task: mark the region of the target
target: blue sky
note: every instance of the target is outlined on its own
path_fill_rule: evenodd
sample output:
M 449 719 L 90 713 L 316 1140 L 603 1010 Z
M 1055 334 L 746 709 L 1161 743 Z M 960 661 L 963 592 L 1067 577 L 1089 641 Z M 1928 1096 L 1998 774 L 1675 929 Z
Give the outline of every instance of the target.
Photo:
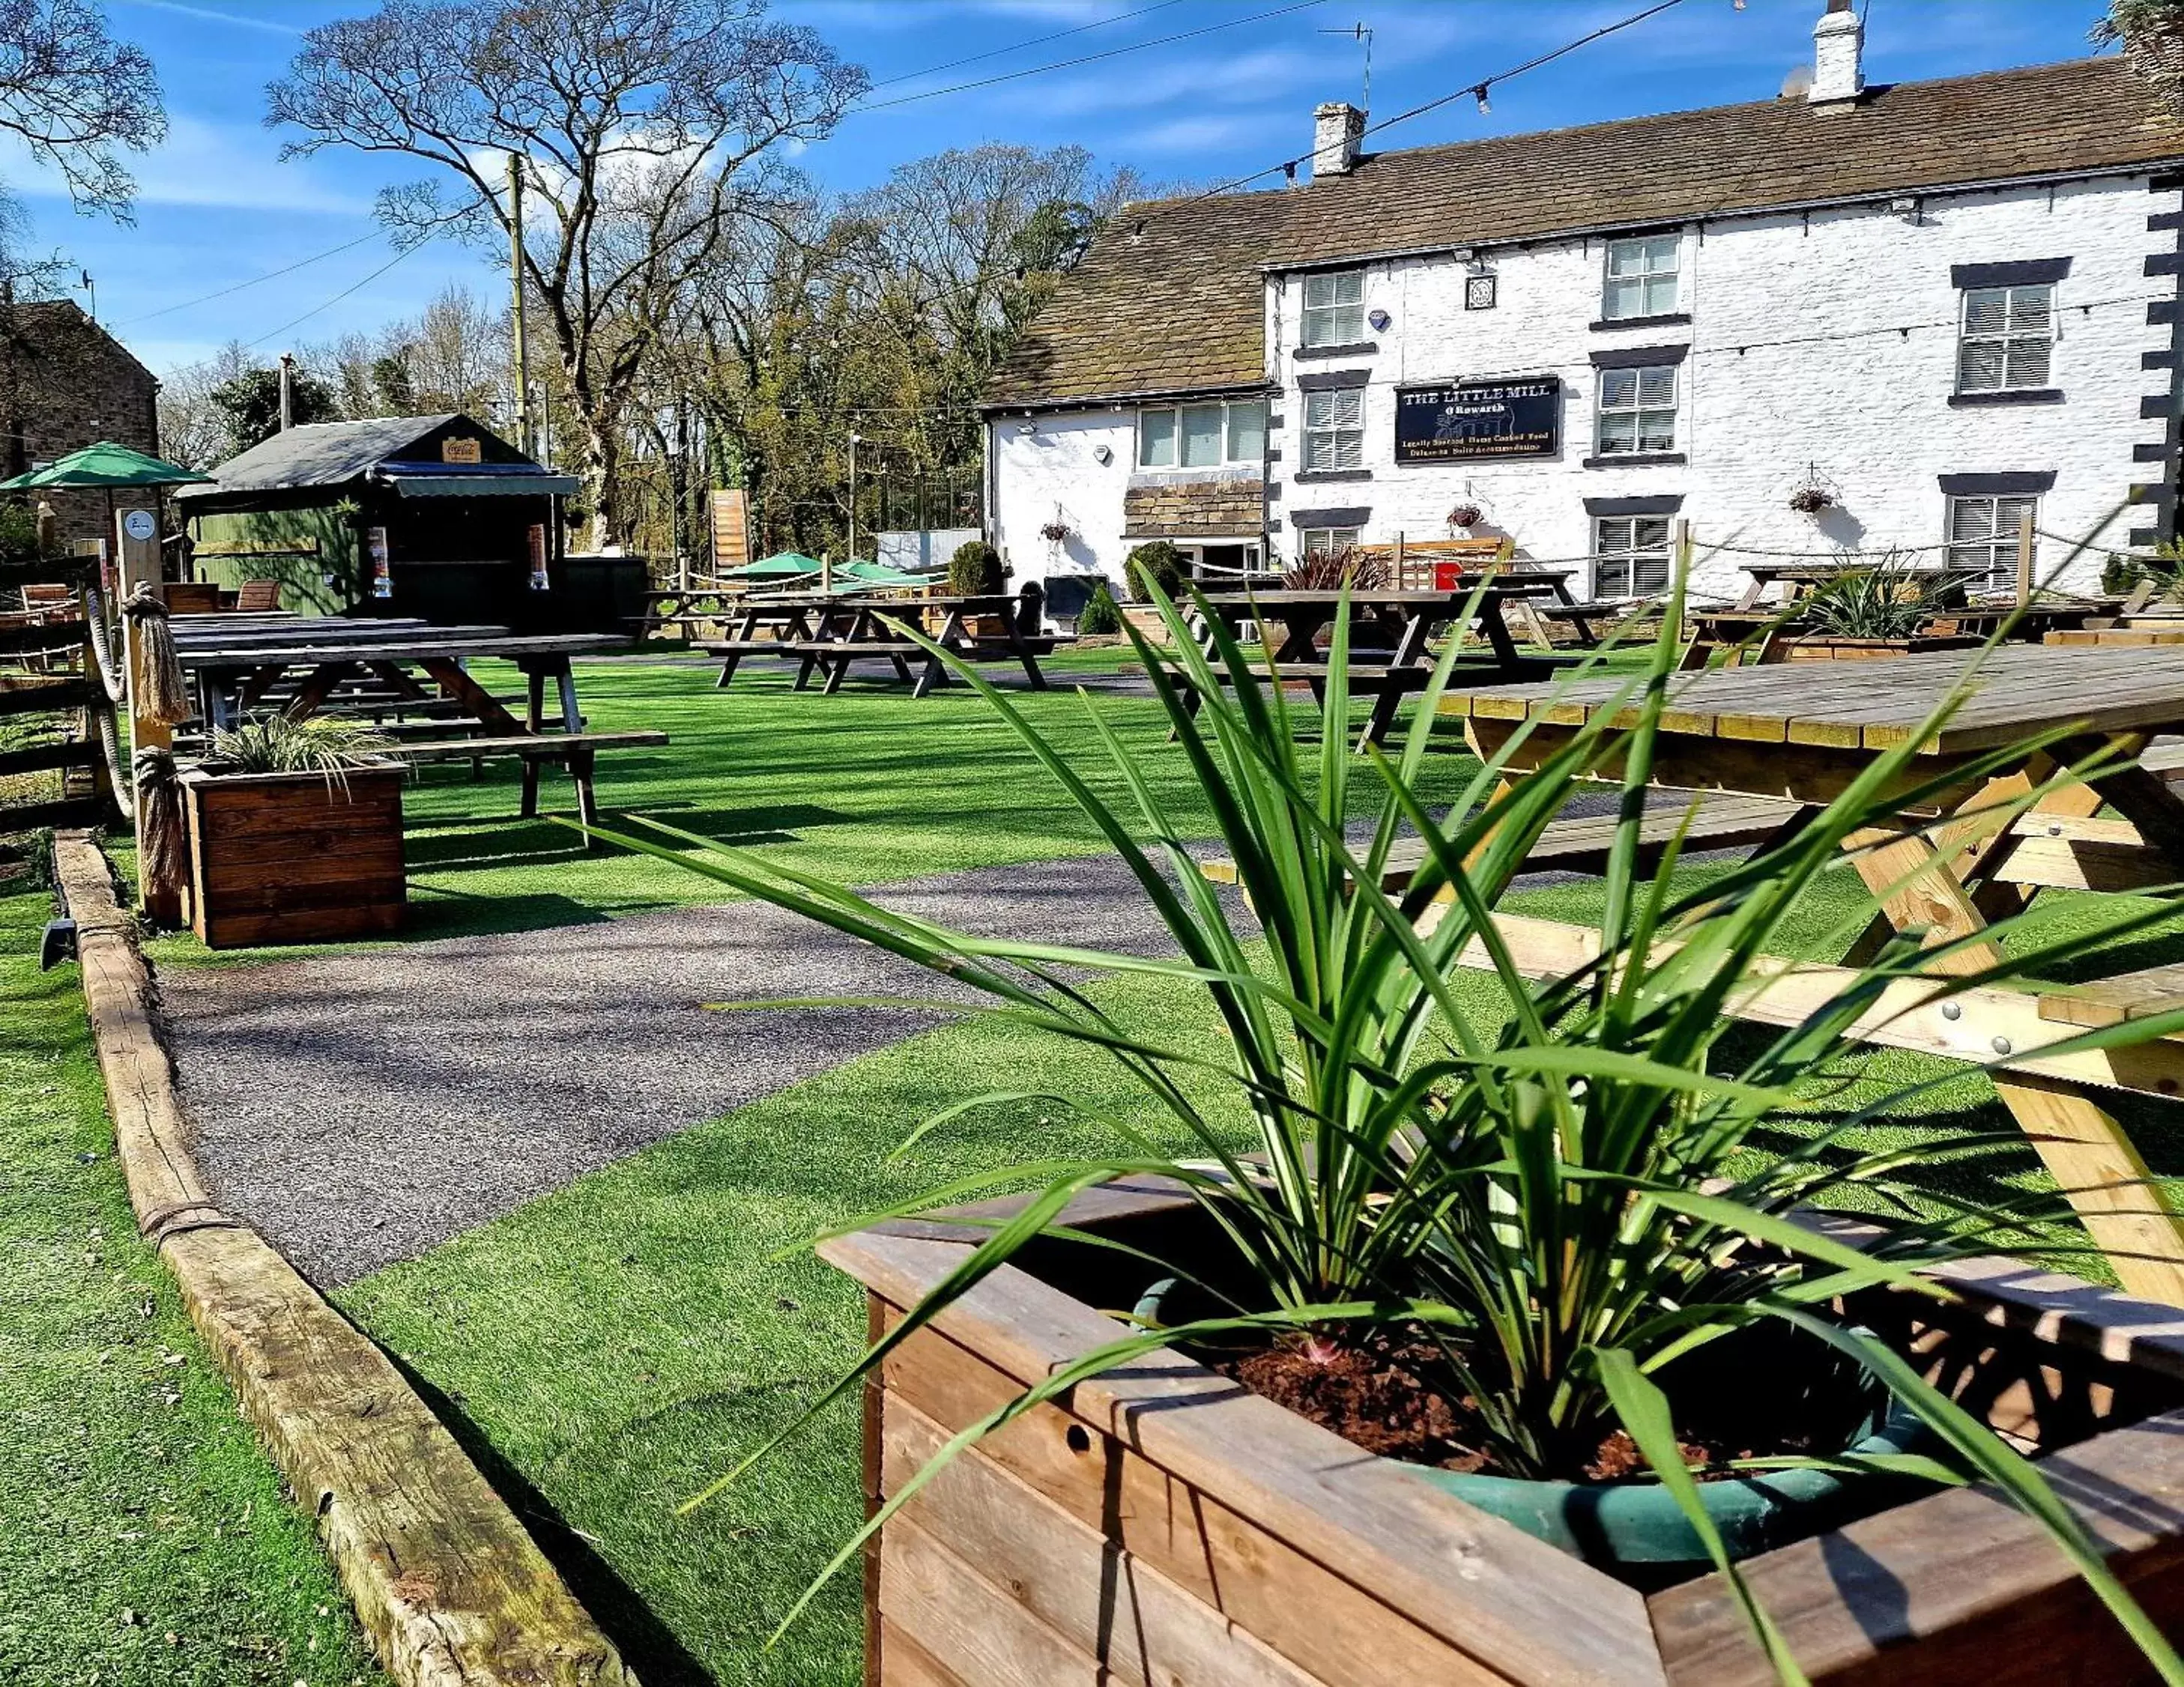
M 75 216 L 49 178 L 20 163 L 5 174 L 31 208 L 36 243 L 59 248 L 94 277 L 98 315 L 158 371 L 202 359 L 228 339 L 265 340 L 264 354 L 414 313 L 450 279 L 497 290 L 501 276 L 465 248 L 430 246 L 373 277 L 393 254 L 370 218 L 375 189 L 408 175 L 399 161 L 336 152 L 282 164 L 279 135 L 261 125 L 263 85 L 281 71 L 311 25 L 370 9 L 365 0 L 106 0 L 114 31 L 145 47 L 159 69 L 172 123 L 166 145 L 133 163 L 142 192 L 133 228 Z M 1373 30 L 1372 102 L 1376 119 L 1449 93 L 1640 8 L 1637 0 L 1323 0 L 1307 8 L 1080 65 L 849 117 L 835 137 L 805 152 L 801 164 L 832 189 L 853 191 L 911 158 L 991 139 L 1045 146 L 1075 142 L 1159 181 L 1223 181 L 1306 149 L 1314 103 L 1360 95 L 1363 54 L 1351 38 L 1319 32 L 1364 23 Z M 1468 97 L 1375 137 L 1379 147 L 1413 146 L 1774 95 L 1787 70 L 1807 59 L 1821 0 L 1685 0 L 1672 11 L 1495 89 L 1487 115 Z M 889 99 L 1256 16 L 1284 0 L 1173 0 L 1132 18 L 1149 0 L 777 0 L 777 14 L 808 24 L 883 84 L 872 99 Z M 1865 0 L 1869 80 L 1916 80 L 2082 55 L 2098 0 Z M 931 75 L 928 68 L 1090 23 L 1100 26 Z M 187 302 L 353 242 L 348 248 L 214 301 Z

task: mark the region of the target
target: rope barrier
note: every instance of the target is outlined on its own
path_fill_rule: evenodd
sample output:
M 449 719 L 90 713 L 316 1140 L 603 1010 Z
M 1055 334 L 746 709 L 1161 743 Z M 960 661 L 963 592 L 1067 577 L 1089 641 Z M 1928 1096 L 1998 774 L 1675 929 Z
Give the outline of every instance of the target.
M 102 594 L 95 580 L 86 581 L 83 594 L 85 616 L 89 631 L 88 647 L 93 656 L 98 676 L 110 702 L 118 704 L 125 701 L 126 693 L 126 675 L 121 665 L 116 660 L 112 649 L 111 632 L 107 624 Z
M 112 709 L 87 708 L 86 714 L 96 717 L 97 727 L 104 757 L 111 794 L 124 819 L 134 825 L 136 819 L 135 786 L 128 771 L 122 766 L 116 719 Z

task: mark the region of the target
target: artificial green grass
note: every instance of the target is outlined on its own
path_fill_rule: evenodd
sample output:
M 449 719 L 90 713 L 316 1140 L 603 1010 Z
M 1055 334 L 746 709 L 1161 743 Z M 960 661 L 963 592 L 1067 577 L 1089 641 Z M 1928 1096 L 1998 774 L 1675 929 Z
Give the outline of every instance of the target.
M 332 1570 L 189 1327 L 168 1273 L 139 1240 L 117 1165 L 74 966 L 36 972 L 37 930 L 52 911 L 49 897 L 18 889 L 0 898 L 0 1681 L 235 1687 L 382 1682 Z

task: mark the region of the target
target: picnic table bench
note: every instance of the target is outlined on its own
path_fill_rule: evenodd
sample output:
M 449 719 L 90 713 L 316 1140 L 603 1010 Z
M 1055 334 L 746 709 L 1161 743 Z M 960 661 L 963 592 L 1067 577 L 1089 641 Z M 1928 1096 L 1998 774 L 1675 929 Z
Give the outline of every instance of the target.
M 1458 621 L 1474 627 L 1488 648 L 1485 660 L 1459 659 L 1458 668 L 1475 682 L 1516 682 L 1545 677 L 1571 660 L 1520 652 L 1505 620 L 1505 607 L 1551 598 L 1566 575 L 1500 571 L 1468 587 L 1415 590 L 1352 590 L 1346 594 L 1351 612 L 1349 682 L 1352 693 L 1375 699 L 1359 743 L 1384 742 L 1404 694 L 1424 688 L 1433 669 L 1429 645 L 1435 635 Z M 1333 625 L 1346 595 L 1337 590 L 1281 590 L 1208 594 L 1191 614 L 1216 615 L 1232 632 L 1249 621 L 1273 631 L 1265 637 L 1267 672 L 1306 682 L 1323 703 L 1329 670 L 1318 646 L 1318 635 Z M 1201 647 L 1211 657 L 1214 646 L 1211 624 L 1201 626 Z
M 928 634 L 934 643 L 962 660 L 1010 660 L 1020 665 L 1033 689 L 1048 688 L 1037 659 L 1072 641 L 1061 636 L 1022 631 L 1017 623 L 1020 599 L 1012 593 L 934 594 L 910 601 L 866 597 L 833 600 L 822 605 L 810 636 L 790 643 L 800 662 L 794 688 L 806 689 L 815 675 L 824 676 L 823 693 L 838 693 L 856 662 L 885 660 L 900 682 L 911 685 L 912 696 L 919 699 L 950 682 L 946 664 L 926 647 L 901 637 L 885 624 L 889 617 L 909 621 L 937 613 L 941 625 Z M 999 633 L 980 630 L 973 623 L 999 621 Z
M 504 626 L 446 626 L 404 618 L 309 617 L 276 612 L 260 615 L 177 615 L 169 621 L 181 665 L 197 686 L 200 718 L 210 730 L 278 697 L 280 712 L 292 720 L 309 719 L 360 681 L 376 682 L 381 695 L 471 722 L 481 735 L 393 745 L 389 755 L 406 760 L 514 758 L 522 764 L 521 816 L 537 814 L 540 768 L 550 763 L 564 766 L 575 786 L 580 815 L 595 813 L 594 761 L 599 750 L 666 742 L 665 735 L 586 732 L 570 660 L 576 655 L 626 648 L 627 640 L 608 634 L 518 634 Z M 524 715 L 521 720 L 468 673 L 465 664 L 480 657 L 510 660 L 526 677 Z M 556 688 L 560 731 L 547 732 L 543 693 L 549 680 Z M 419 671 L 437 688 L 437 697 L 411 671 Z
M 1961 652 L 1906 656 L 1888 665 L 1886 685 L 1789 667 L 1724 669 L 1686 676 L 1671 689 L 1655 749 L 1654 781 L 1665 787 L 1766 797 L 1816 809 L 1867 773 L 1876 753 L 1911 744 L 1936 704 L 1961 690 L 1967 699 L 1940 731 L 1924 740 L 1897 784 L 1908 805 L 1891 823 L 1848 839 L 1853 865 L 1883 909 L 1853 956 L 1892 930 L 1927 942 L 1974 938 L 2038 888 L 2140 888 L 2184 881 L 2184 800 L 2172 788 L 2179 757 L 2152 739 L 2184 730 L 2184 651 L 2008 645 L 1983 655 L 1971 673 Z M 2025 1130 L 2130 1292 L 2184 1305 L 2184 1223 L 2158 1193 L 2130 1135 L 2094 1097 L 2104 1088 L 2171 1096 L 2184 1094 L 2184 1038 L 2129 1050 L 2047 1055 L 2083 1014 L 2153 999 L 2174 981 L 2164 968 L 2053 993 L 1978 988 L 1943 1006 L 1921 1006 L 1932 987 L 1911 978 L 1892 987 L 1887 1012 L 1862 1018 L 1857 1036 L 1977 1061 L 1989 1069 L 1998 1097 Z M 1504 754 L 1509 777 L 1522 779 L 1603 711 L 1629 725 L 1631 699 L 1621 680 L 1589 680 L 1553 688 L 1528 686 L 1452 693 L 1442 703 L 1481 755 Z M 1849 983 L 1849 971 L 1787 963 L 1755 1016 L 1779 1023 L 1792 997 L 1813 1006 Z M 2015 819 L 2000 812 L 2097 750 L 2114 759 L 2091 778 L 2059 784 Z M 1939 969 L 1962 974 L 1997 964 L 1993 944 L 1969 943 Z M 2059 725 L 2068 736 L 2010 754 Z M 2004 753 L 2002 766 L 1981 765 L 1987 752 Z M 1911 809 L 1908 793 L 1934 785 Z

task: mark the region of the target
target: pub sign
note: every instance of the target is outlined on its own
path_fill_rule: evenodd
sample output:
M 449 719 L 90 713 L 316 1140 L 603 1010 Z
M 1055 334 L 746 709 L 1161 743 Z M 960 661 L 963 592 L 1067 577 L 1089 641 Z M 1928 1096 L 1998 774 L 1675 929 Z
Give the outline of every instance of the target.
M 1396 394 L 1395 459 L 1400 463 L 1436 462 L 1501 458 L 1551 456 L 1557 453 L 1563 398 L 1560 376 L 1548 376 L 1399 388 Z

